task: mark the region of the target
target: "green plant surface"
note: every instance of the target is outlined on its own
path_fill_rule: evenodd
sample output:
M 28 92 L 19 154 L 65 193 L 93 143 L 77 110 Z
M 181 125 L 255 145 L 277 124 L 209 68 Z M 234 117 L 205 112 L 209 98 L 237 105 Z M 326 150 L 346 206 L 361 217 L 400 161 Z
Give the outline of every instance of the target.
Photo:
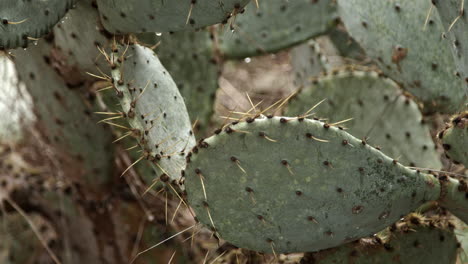
M 337 122 L 351 118 L 354 118 L 342 125 L 348 128 L 348 132 L 361 139 L 368 138 L 369 143 L 380 148 L 385 154 L 399 160 L 403 165 L 423 168 L 442 169 L 440 158 L 430 134 L 429 126 L 422 122 L 423 117 L 416 103 L 410 98 L 402 94 L 397 84 L 390 79 L 380 75 L 376 72 L 368 71 L 341 70 L 313 80 L 310 85 L 303 88 L 291 101 L 286 112 L 287 116 L 297 116 L 302 115 L 321 100 L 326 100 L 314 109 L 315 117 L 327 119 L 331 123 Z
M 329 0 L 314 1 L 306 0 L 296 0 L 292 1 L 280 0 L 271 0 L 267 1 L 259 1 L 259 7 L 253 0 L 245 9 L 245 13 L 239 16 L 228 26 L 221 27 L 220 40 L 220 49 L 226 58 L 240 58 L 271 53 L 287 48 L 309 39 L 325 33 L 334 25 L 337 17 L 336 10 L 336 6 L 333 1 Z
M 456 67 L 449 47 L 441 37 L 443 30 L 442 23 L 437 15 L 427 16 L 432 4 L 427 0 L 399 1 L 395 0 L 383 1 L 351 0 L 338 0 L 338 11 L 349 33 L 363 48 L 368 56 L 374 59 L 384 73 L 402 85 L 402 88 L 414 95 L 418 100 L 424 103 L 423 111 L 427 113 L 437 111 L 447 113 L 453 113 L 457 111 L 468 101 L 467 92 L 467 86 L 455 75 Z
M 165 32 L 196 29 L 223 22 L 224 24 L 232 15 L 236 15 L 251 0 L 223 0 L 215 1 L 209 0 L 187 1 L 171 1 L 149 0 L 134 1 L 120 0 L 99 0 L 97 1 L 103 24 L 107 30 L 113 33 L 130 33 L 153 32 Z
M 89 190 L 93 190 L 97 193 L 98 189 L 103 188 L 112 181 L 112 163 L 113 153 L 111 145 L 112 139 L 108 129 L 96 122 L 100 121 L 96 115 L 92 114 L 94 110 L 78 91 L 86 86 L 80 83 L 73 84 L 71 80 L 63 77 L 55 67 L 57 62 L 52 47 L 42 39 L 37 46 L 31 46 L 27 51 L 19 50 L 14 52 L 16 68 L 20 77 L 32 99 L 34 106 L 34 112 L 37 117 L 38 124 L 36 130 L 45 137 L 46 142 L 55 147 L 57 152 L 61 154 L 61 161 L 70 165 L 70 171 L 73 166 L 76 170 L 67 176 L 87 186 Z M 66 67 L 58 67 L 62 69 Z
M 196 144 L 187 110 L 183 99 L 179 92 L 175 83 L 168 72 L 151 49 L 133 43 L 131 46 L 115 48 L 122 53 L 113 53 L 112 75 L 119 102 L 131 128 L 131 132 L 138 138 L 138 142 L 143 150 L 140 159 L 144 158 L 152 161 L 154 168 L 159 175 L 164 174 L 173 180 L 179 179 L 181 171 L 185 168 L 185 154 Z M 124 53 L 125 59 L 119 55 Z
M 466 111 L 454 116 L 451 120 L 449 125 L 442 131 L 438 135 L 444 149 L 447 157 L 457 164 L 461 163 L 468 167 L 468 111 Z
M 207 30 L 200 30 L 198 31 L 184 31 L 172 33 L 165 33 L 158 37 L 153 33 L 139 34 L 147 36 L 138 37 L 146 44 L 156 45 L 155 52 L 163 65 L 168 71 L 174 80 L 181 94 L 185 101 L 189 115 L 193 123 L 197 123 L 194 131 L 204 135 L 210 123 L 211 118 L 214 112 L 214 106 L 215 94 L 218 88 L 218 80 L 221 67 L 217 62 L 213 45 L 212 34 Z
M 0 49 L 13 49 L 19 47 L 26 48 L 31 40 L 42 37 L 51 31 L 52 27 L 62 19 L 66 13 L 76 2 L 76 0 L 43 0 L 39 1 L 11 0 L 2 0 L 0 12 Z
M 37 259 L 46 258 L 51 261 L 47 256 L 46 250 L 39 240 L 39 239 L 23 216 L 17 213 L 9 213 L 0 216 L 0 262 L 4 264 L 27 264 Z M 44 239 L 46 243 L 52 242 L 56 237 L 55 231 L 48 221 L 43 217 L 38 214 L 32 213 L 27 215 L 28 218 L 41 233 L 42 239 Z
M 438 0 L 431 0 L 437 9 L 445 28 L 445 33 L 448 37 L 453 56 L 458 65 L 459 73 L 464 81 L 466 94 L 468 92 L 468 18 L 466 14 L 466 9 L 468 5 L 468 1 L 464 0 L 446 0 L 442 1 Z
M 93 78 L 93 77 L 85 73 L 88 72 L 98 75 L 102 75 L 100 71 L 104 71 L 107 67 L 108 63 L 105 59 L 104 55 L 100 53 L 99 49 L 105 51 L 109 49 L 109 45 L 111 34 L 104 30 L 100 22 L 99 15 L 95 1 L 91 0 L 82 0 L 77 3 L 76 7 L 67 13 L 67 18 L 61 23 L 54 27 L 53 31 L 54 35 L 53 41 L 54 45 L 61 53 L 65 55 L 63 59 L 68 66 L 73 68 L 72 71 L 78 71 L 82 77 Z M 110 74 L 109 70 L 106 74 Z
M 465 179 L 456 179 L 449 177 L 445 176 L 441 176 L 441 192 L 439 202 L 441 206 L 447 208 L 450 212 L 456 216 L 466 224 L 468 224 L 468 212 L 466 206 L 467 206 L 468 192 L 468 186 Z
M 453 230 L 434 218 L 433 220 L 425 221 L 418 223 L 420 220 L 414 224 L 410 223 L 398 223 L 387 230 L 387 237 L 381 236 L 363 239 L 335 248 L 313 253 L 307 253 L 301 263 L 306 264 L 350 263 L 359 264 L 388 263 L 440 264 L 455 264 L 457 259 L 458 249 L 458 242 Z
M 440 185 L 436 178 L 405 167 L 372 147 L 337 127 L 315 120 L 281 117 L 260 117 L 227 126 L 223 131 L 199 143 L 199 148 L 191 152 L 185 175 L 185 184 L 189 202 L 201 222 L 215 230 L 220 237 L 239 247 L 262 252 L 277 253 L 314 251 L 334 247 L 378 232 L 426 202 L 437 199 L 440 193 Z
M 329 71 L 332 67 L 328 61 L 328 58 L 323 53 L 320 47 L 319 43 L 313 40 L 309 40 L 308 42 L 298 45 L 292 49 L 290 53 L 291 61 L 292 68 L 294 76 L 294 85 L 299 88 L 306 87 L 310 85 L 313 78 L 318 76 L 323 73 Z

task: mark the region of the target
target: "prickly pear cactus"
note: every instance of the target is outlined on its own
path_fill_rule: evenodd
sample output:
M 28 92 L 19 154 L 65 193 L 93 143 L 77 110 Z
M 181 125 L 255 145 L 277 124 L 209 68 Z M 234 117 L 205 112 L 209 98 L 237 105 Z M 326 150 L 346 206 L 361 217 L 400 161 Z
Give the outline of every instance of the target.
M 438 199 L 440 191 L 438 180 L 432 176 L 408 169 L 360 140 L 332 125 L 309 119 L 278 117 L 260 117 L 225 127 L 223 131 L 199 143 L 199 147 L 189 154 L 185 182 L 189 202 L 197 214 L 199 220 L 217 232 L 220 237 L 239 247 L 265 252 L 277 253 L 315 251 L 332 247 L 378 232 L 427 201 Z
M 460 242 L 461 246 L 461 249 L 459 253 L 459 258 L 462 264 L 463 263 L 468 263 L 468 256 L 466 252 L 468 252 L 468 232 L 467 234 L 468 229 L 468 225 L 461 223 L 460 222 L 455 231 L 457 238 Z
M 287 1 L 283 0 L 270 0 L 268 1 L 259 1 L 257 7 L 253 0 L 248 6 L 247 4 L 245 13 L 237 17 L 228 28 L 228 26 L 223 28 L 220 38 L 220 48 L 223 54 L 229 58 L 241 58 L 258 55 L 266 54 L 290 47 L 306 40 L 324 33 L 333 26 L 336 18 L 336 6 L 334 2 L 329 0 L 316 1 L 304 0 Z
M 47 255 L 47 253 L 44 247 L 39 240 L 39 239 L 23 216 L 17 213 L 8 213 L 0 217 L 0 237 L 1 241 L 0 246 L 0 262 L 4 264 L 27 264 L 42 258 L 48 262 L 34 262 L 37 263 L 50 263 L 51 259 Z M 56 238 L 56 234 L 54 229 L 46 219 L 37 214 L 33 213 L 26 216 L 29 218 L 29 219 L 39 231 L 44 242 L 52 245 Z
M 136 2 L 123 0 L 99 0 L 97 1 L 103 24 L 107 30 L 113 33 L 130 33 L 153 32 L 162 32 L 177 31 L 189 29 L 196 29 L 215 24 L 225 22 L 232 16 L 237 15 L 250 0 L 224 0 L 214 1 L 210 0 L 174 1 L 146 0 Z
M 442 1 L 438 0 L 432 0 L 432 2 L 437 9 L 441 19 L 444 24 L 445 30 L 450 40 L 450 44 L 454 58 L 458 64 L 459 72 L 464 80 L 466 87 L 468 87 L 468 37 L 467 30 L 468 32 L 468 18 L 465 12 L 468 5 L 468 1 L 464 0 L 446 0 Z M 468 88 L 467 89 L 468 94 Z
M 319 44 L 315 40 L 311 40 L 307 42 L 297 46 L 291 49 L 291 64 L 293 69 L 294 75 L 294 85 L 299 88 L 308 86 L 311 82 L 312 77 L 318 76 L 318 75 L 331 69 L 331 66 L 329 62 L 327 57 L 323 55 Z
M 468 191 L 468 187 L 467 183 L 465 179 L 456 179 L 443 175 L 439 177 L 441 185 L 441 192 L 439 200 L 440 205 L 446 208 L 461 220 L 467 224 L 468 224 L 468 212 L 466 207 L 467 203 Z
M 29 42 L 43 36 L 51 31 L 52 27 L 57 23 L 76 2 L 76 0 L 52 0 L 30 1 L 2 0 L 0 12 L 0 49 L 11 49 L 19 47 L 27 48 Z
M 81 82 L 73 83 L 71 78 L 62 78 L 60 71 L 63 67 L 56 71 L 55 65 L 59 63 L 54 49 L 42 39 L 38 44 L 27 49 L 14 51 L 16 68 L 21 79 L 24 83 L 33 100 L 34 111 L 40 124 L 37 129 L 45 136 L 47 141 L 62 153 L 63 162 L 67 162 L 81 168 L 79 173 L 75 174 L 76 180 L 88 185 L 90 189 L 96 190 L 111 182 L 112 160 L 111 136 L 106 128 L 99 124 L 96 116 L 92 115 L 93 110 L 74 89 L 84 88 Z
M 88 72 L 99 75 L 100 71 L 106 69 L 107 63 L 103 54 L 99 53 L 99 49 L 104 50 L 110 47 L 109 40 L 112 35 L 105 31 L 101 25 L 99 15 L 95 1 L 91 0 L 82 0 L 77 3 L 76 7 L 68 12 L 65 21 L 59 24 L 53 29 L 54 35 L 53 41 L 55 46 L 64 54 L 63 59 L 68 66 L 81 73 L 82 77 L 93 78 L 85 73 Z
M 114 48 L 112 69 L 112 75 L 117 96 L 130 126 L 128 133 L 132 133 L 138 140 L 139 145 L 144 149 L 140 159 L 147 159 L 151 161 L 155 170 L 160 174 L 166 175 L 172 180 L 178 179 L 185 166 L 185 154 L 195 145 L 195 141 L 189 118 L 184 101 L 170 75 L 160 62 L 151 49 L 135 44 L 124 47 Z
M 375 60 L 385 74 L 402 84 L 402 88 L 408 91 L 424 103 L 424 112 L 438 111 L 452 113 L 460 110 L 461 106 L 467 102 L 467 86 L 460 78 L 455 75 L 456 67 L 449 47 L 442 38 L 443 27 L 438 15 L 427 16 L 431 5 L 430 1 L 423 0 L 405 1 L 398 1 L 394 0 L 386 1 L 348 0 L 338 0 L 338 6 L 339 14 L 350 34 L 365 50 L 367 55 Z
M 339 26 L 331 30 L 328 35 L 335 46 L 338 50 L 341 56 L 352 59 L 356 60 L 361 61 L 366 58 L 365 52 L 362 48 L 345 30 L 341 24 Z
M 190 31 L 186 31 L 171 33 L 165 33 L 159 37 L 152 33 L 148 33 L 145 35 L 152 35 L 152 39 L 144 38 L 143 41 L 157 46 L 155 51 L 164 66 L 173 78 L 181 94 L 185 100 L 189 115 L 193 123 L 197 122 L 195 129 L 202 132 L 206 131 L 213 113 L 213 108 L 216 90 L 218 89 L 218 80 L 221 69 L 216 60 L 213 44 L 213 36 L 207 29 L 194 32 Z
M 443 147 L 448 158 L 450 158 L 453 162 L 457 163 L 461 163 L 468 167 L 468 111 L 467 111 L 455 116 L 451 119 L 450 124 L 446 129 L 442 131 L 438 134 L 438 138 L 442 141 Z
M 350 118 L 354 118 L 342 125 L 349 128 L 349 132 L 360 139 L 369 138 L 369 143 L 380 148 L 385 154 L 398 159 L 404 165 L 425 168 L 441 169 L 442 165 L 429 131 L 429 127 L 423 122 L 423 118 L 416 103 L 402 93 L 395 82 L 372 71 L 364 71 L 342 70 L 315 79 L 310 86 L 303 88 L 291 102 L 286 113 L 289 116 L 296 116 L 304 114 L 314 105 L 323 99 L 327 100 L 314 109 L 315 117 L 326 118 L 331 122 L 336 122 Z
M 445 221 L 437 219 L 420 219 L 416 216 L 412 215 L 405 221 L 399 222 L 394 225 L 375 237 L 367 238 L 335 248 L 313 253 L 307 253 L 301 262 L 304 264 L 317 264 L 340 263 L 347 259 L 349 263 L 363 264 L 382 263 L 410 263 L 433 264 L 455 264 L 457 259 L 457 254 L 459 250 L 458 242 L 454 233 Z

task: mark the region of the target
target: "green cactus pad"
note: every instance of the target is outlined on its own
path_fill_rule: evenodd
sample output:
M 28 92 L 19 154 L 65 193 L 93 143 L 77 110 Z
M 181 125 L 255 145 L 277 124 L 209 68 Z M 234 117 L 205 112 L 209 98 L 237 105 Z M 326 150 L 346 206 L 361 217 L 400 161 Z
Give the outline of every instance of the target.
M 458 222 L 457 228 L 455 232 L 459 241 L 461 245 L 461 249 L 459 253 L 459 258 L 462 264 L 463 263 L 468 263 L 468 254 L 465 252 L 468 252 L 468 225 L 461 222 Z
M 454 58 L 458 65 L 460 74 L 461 74 L 465 84 L 468 87 L 468 16 L 466 14 L 466 9 L 468 5 L 468 0 L 446 0 L 442 1 L 438 0 L 432 0 L 432 3 L 436 6 L 441 19 L 444 25 L 450 40 L 450 44 Z M 465 90 L 468 94 L 468 88 Z M 465 10 L 461 10 L 463 6 Z
M 216 63 L 214 56 L 213 43 L 210 33 L 206 30 L 202 30 L 197 32 L 190 31 L 178 32 L 170 34 L 163 33 L 159 38 L 153 33 L 149 33 L 154 39 L 148 41 L 153 45 L 161 41 L 155 50 L 161 62 L 173 78 L 177 85 L 182 96 L 184 97 L 192 123 L 198 120 L 197 125 L 198 130 L 203 134 L 207 128 L 214 111 L 213 107 L 216 91 L 218 87 L 218 80 L 220 68 Z
M 364 60 L 366 58 L 365 51 L 361 47 L 355 40 L 350 37 L 346 30 L 338 26 L 329 32 L 328 36 L 339 52 L 341 56 L 352 59 L 360 61 Z
M 440 169 L 442 165 L 429 131 L 429 127 L 422 122 L 422 116 L 416 103 L 402 94 L 397 84 L 390 79 L 380 76 L 375 72 L 343 70 L 318 78 L 308 87 L 302 89 L 290 103 L 286 115 L 292 116 L 301 115 L 308 111 L 313 106 L 323 99 L 327 99 L 314 110 L 317 117 L 326 118 L 332 123 L 351 118 L 354 119 L 342 125 L 349 128 L 348 132 L 361 139 L 368 137 L 370 144 L 380 147 L 385 154 L 398 159 L 403 165 L 427 168 Z
M 75 4 L 76 0 L 52 0 L 30 1 L 6 0 L 2 0 L 0 12 L 0 49 L 10 49 L 20 47 L 26 47 L 30 41 L 31 37 L 33 39 L 41 37 L 48 33 L 52 28 L 66 13 Z
M 27 264 L 41 257 L 46 258 L 50 260 L 44 247 L 41 243 L 24 217 L 16 213 L 9 213 L 0 217 L 0 262 L 3 264 Z M 55 239 L 56 235 L 54 230 L 47 220 L 37 214 L 29 214 L 28 216 L 31 222 L 38 228 L 40 228 L 42 238 L 47 242 L 51 242 Z
M 465 86 L 455 74 L 456 66 L 449 47 L 441 37 L 443 30 L 442 24 L 437 15 L 430 16 L 426 26 L 425 22 L 431 5 L 430 1 L 423 0 L 403 1 L 392 0 L 384 1 L 352 0 L 338 0 L 338 11 L 349 33 L 365 50 L 368 56 L 376 60 L 382 71 L 391 78 L 402 84 L 402 88 L 408 91 L 424 103 L 424 112 L 430 112 L 437 111 L 451 113 L 458 111 L 462 105 L 468 100 Z
M 293 48 L 290 53 L 291 55 L 291 63 L 294 74 L 294 85 L 299 88 L 308 86 L 311 82 L 311 78 L 319 76 L 323 72 L 325 72 L 331 69 L 331 66 L 328 61 L 328 58 L 322 54 L 321 48 L 317 42 L 313 40 L 311 40 L 306 43 L 304 43 Z
M 441 190 L 441 194 L 439 200 L 440 205 L 446 208 L 461 220 L 468 224 L 468 212 L 467 208 L 468 202 L 468 187 L 467 183 L 464 178 L 459 180 L 453 178 L 442 175 L 440 176 Z
M 440 132 L 438 136 L 441 140 L 446 154 L 450 159 L 456 163 L 463 163 L 468 169 L 468 111 L 466 111 L 452 118 L 450 124 L 444 131 Z
M 55 51 L 44 40 L 40 40 L 37 46 L 31 46 L 27 51 L 21 50 L 15 50 L 14 57 L 18 73 L 33 101 L 35 114 L 39 123 L 38 128 L 46 138 L 47 142 L 54 146 L 65 162 L 69 162 L 78 168 L 80 179 L 74 179 L 86 185 L 89 190 L 97 190 L 112 181 L 112 161 L 113 157 L 111 144 L 112 139 L 108 129 L 97 123 L 99 120 L 97 115 L 91 113 L 96 110 L 91 108 L 78 92 L 79 88 L 85 89 L 81 83 L 73 84 L 58 73 L 66 67 L 62 65 L 56 70 L 54 60 Z
M 225 26 L 222 30 L 220 37 L 220 48 L 223 54 L 229 58 L 241 58 L 275 52 L 282 49 L 289 47 L 324 33 L 333 26 L 336 18 L 336 6 L 332 1 L 328 0 L 317 1 L 303 0 L 286 1 L 284 0 L 270 0 L 268 1 L 259 1 L 258 9 L 253 0 L 246 8 L 245 13 L 236 17 L 231 26 Z
M 258 251 L 279 253 L 313 251 L 329 248 L 378 232 L 426 202 L 439 198 L 440 186 L 436 178 L 407 168 L 337 127 L 315 120 L 280 117 L 261 117 L 225 127 L 224 131 L 205 140 L 189 154 L 185 182 L 188 200 L 201 222 L 215 230 L 220 237 L 239 247 Z
M 399 223 L 393 226 L 387 233 L 388 237 L 380 238 L 379 237 L 362 239 L 354 243 L 350 243 L 336 248 L 330 249 L 315 253 L 307 253 L 300 264 L 320 264 L 343 263 L 345 259 L 347 263 L 360 264 L 389 263 L 437 264 L 455 264 L 457 259 L 458 247 L 458 242 L 454 233 L 449 227 L 441 226 L 437 220 L 432 221 L 425 221 L 416 224 L 408 223 Z
M 81 0 L 74 9 L 67 13 L 67 18 L 64 22 L 54 27 L 54 43 L 56 47 L 60 49 L 63 53 L 68 55 L 64 59 L 69 66 L 73 66 L 77 70 L 85 77 L 92 78 L 84 73 L 88 72 L 98 75 L 102 75 L 98 70 L 105 70 L 107 63 L 103 55 L 99 52 L 98 47 L 104 50 L 109 47 L 109 40 L 111 35 L 105 31 L 100 23 L 99 14 L 95 5 L 92 0 Z M 109 70 L 106 74 L 110 74 Z
M 173 180 L 178 179 L 185 166 L 184 152 L 188 152 L 195 144 L 195 140 L 193 134 L 189 117 L 183 99 L 170 75 L 160 62 L 151 49 L 135 44 L 127 47 L 119 47 L 120 54 L 113 53 L 113 66 L 112 75 L 114 83 L 121 106 L 134 133 L 137 137 L 145 158 L 152 161 L 157 172 L 166 174 Z M 118 57 L 125 52 L 125 60 Z
M 99 0 L 97 1 L 103 24 L 107 30 L 113 33 L 165 32 L 185 30 L 188 29 L 196 29 L 223 22 L 227 22 L 228 18 L 233 14 L 237 14 L 251 0 L 222 0 L 174 1 L 147 0 L 139 1 L 115 0 Z

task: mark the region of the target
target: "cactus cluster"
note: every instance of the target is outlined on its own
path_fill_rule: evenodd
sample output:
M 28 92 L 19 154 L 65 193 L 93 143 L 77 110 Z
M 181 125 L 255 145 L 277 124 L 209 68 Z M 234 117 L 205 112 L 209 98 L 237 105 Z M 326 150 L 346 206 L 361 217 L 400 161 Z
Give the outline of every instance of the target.
M 171 0 L 78 0 L 56 1 L 0 0 L 0 113 L 6 125 L 0 125 L 0 263 L 26 263 L 55 264 L 156 263 L 463 263 L 467 239 L 458 241 L 468 220 L 468 117 L 467 24 L 465 0 L 373 0 Z M 282 61 L 283 72 L 267 72 L 271 89 L 249 88 L 246 96 L 227 94 L 238 106 L 229 108 L 218 95 L 225 92 L 225 61 L 243 60 L 229 66 L 245 80 L 243 65 L 262 57 L 266 62 Z M 274 87 L 276 77 L 291 83 L 288 87 Z M 288 96 L 268 105 L 264 101 L 270 102 L 288 92 Z M 235 91 L 239 82 L 232 82 L 229 87 Z M 249 107 L 240 107 L 238 100 L 245 102 Z M 12 61 L 15 71 L 6 65 Z M 10 96 L 21 95 L 21 100 Z

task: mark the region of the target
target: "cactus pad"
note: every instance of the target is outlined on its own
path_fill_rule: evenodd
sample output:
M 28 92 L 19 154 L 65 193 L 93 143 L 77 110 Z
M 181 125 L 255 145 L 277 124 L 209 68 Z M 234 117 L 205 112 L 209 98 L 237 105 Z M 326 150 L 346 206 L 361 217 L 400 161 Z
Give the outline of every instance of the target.
M 323 72 L 330 70 L 331 66 L 328 61 L 327 57 L 323 55 L 319 44 L 313 40 L 308 41 L 291 49 L 291 61 L 292 67 L 294 74 L 294 85 L 299 88 L 308 86 L 311 82 L 311 78 L 318 76 Z
M 20 47 L 26 47 L 31 39 L 39 38 L 51 31 L 52 27 L 63 17 L 70 8 L 75 4 L 76 0 L 52 0 L 30 1 L 6 0 L 2 0 L 0 12 L 0 49 L 8 49 Z
M 468 99 L 465 86 L 455 74 L 456 66 L 449 47 L 441 37 L 443 30 L 442 24 L 438 16 L 432 15 L 425 25 L 431 5 L 430 1 L 423 0 L 403 1 L 390 0 L 386 1 L 348 0 L 338 0 L 338 9 L 341 17 L 350 34 L 365 50 L 368 56 L 376 60 L 382 71 L 391 78 L 402 84 L 402 88 L 410 92 L 423 103 L 425 112 L 439 111 L 449 113 L 457 112 Z
M 461 163 L 468 167 L 468 111 L 466 111 L 452 118 L 449 126 L 444 131 L 440 132 L 438 136 L 441 140 L 447 156 L 452 160 L 457 163 Z
M 259 1 L 259 8 L 253 1 L 247 6 L 244 14 L 240 15 L 235 19 L 230 27 L 224 27 L 221 37 L 221 42 L 220 49 L 225 56 L 231 58 L 241 58 L 275 52 L 282 49 L 289 47 L 324 33 L 333 25 L 336 18 L 336 6 L 332 1 L 328 0 L 317 1 L 303 0 L 286 1 L 284 0 L 270 0 L 268 1 Z
M 381 236 L 363 239 L 355 243 L 351 243 L 335 248 L 315 253 L 307 253 L 301 262 L 303 264 L 321 264 L 342 263 L 346 258 L 350 263 L 359 264 L 388 263 L 410 263 L 433 264 L 456 264 L 458 249 L 457 239 L 453 231 L 445 223 L 438 220 L 421 220 L 414 216 L 408 216 L 415 223 L 407 222 L 400 222 L 393 226 Z
M 116 0 L 97 0 L 103 24 L 107 30 L 113 33 L 130 33 L 153 32 L 163 32 L 178 31 L 188 29 L 196 29 L 223 22 L 227 22 L 228 18 L 238 13 L 251 0 L 200 0 L 196 1 L 192 0 L 174 1 L 148 0 L 138 1 Z
M 105 31 L 102 27 L 97 9 L 92 0 L 81 0 L 74 9 L 69 11 L 67 15 L 67 19 L 62 23 L 54 27 L 54 43 L 63 53 L 68 55 L 65 58 L 68 65 L 76 68 L 85 77 L 90 77 L 84 73 L 88 72 L 100 75 L 98 68 L 102 70 L 106 68 L 107 63 L 97 47 L 104 49 L 109 47 L 109 40 L 111 35 Z M 106 74 L 110 74 L 109 70 Z
M 385 154 L 398 159 L 403 165 L 427 168 L 440 169 L 442 165 L 429 131 L 429 127 L 422 122 L 422 116 L 416 103 L 402 94 L 397 84 L 390 79 L 380 76 L 375 72 L 343 70 L 315 79 L 310 86 L 301 90 L 291 102 L 286 113 L 290 116 L 302 115 L 322 99 L 327 99 L 315 109 L 317 117 L 327 118 L 332 122 L 353 118 L 354 119 L 344 124 L 354 136 L 362 139 L 368 137 L 371 144 L 380 147 Z
M 466 8 L 468 5 L 468 0 L 432 0 L 432 2 L 437 8 L 441 19 L 445 27 L 450 40 L 450 44 L 454 58 L 458 64 L 459 71 L 467 88 L 468 85 L 468 17 L 466 14 Z M 468 94 L 468 87 L 466 91 Z
M 138 139 L 139 144 L 144 150 L 142 155 L 147 159 L 153 162 L 155 170 L 159 173 L 164 173 L 172 179 L 178 179 L 185 166 L 184 152 L 188 152 L 195 143 L 190 121 L 184 101 L 170 75 L 160 62 L 151 49 L 136 44 L 125 47 L 119 47 L 120 52 L 125 53 L 126 58 L 121 58 L 118 53 L 113 53 L 113 67 L 112 74 L 119 101 L 133 132 Z
M 20 214 L 12 213 L 0 216 L 0 262 L 4 264 L 24 264 L 31 263 L 34 259 L 46 258 L 51 261 L 47 254 L 45 249 L 35 234 L 26 220 Z M 46 219 L 37 214 L 29 214 L 30 221 L 38 228 L 45 243 L 52 243 L 56 238 L 56 234 L 54 229 Z
M 237 246 L 258 251 L 279 253 L 313 251 L 329 248 L 373 234 L 383 229 L 425 202 L 439 198 L 440 186 L 438 180 L 431 176 L 407 169 L 395 161 L 337 127 L 314 120 L 282 117 L 259 117 L 228 126 L 221 132 L 203 141 L 189 154 L 185 182 L 188 200 L 201 222 L 216 230 L 220 237 Z
M 161 62 L 173 78 L 181 94 L 184 98 L 187 106 L 188 112 L 192 122 L 197 121 L 197 126 L 202 132 L 207 128 L 214 111 L 213 107 L 216 91 L 218 87 L 219 68 L 214 57 L 213 42 L 209 32 L 205 30 L 201 30 L 196 32 L 190 31 L 177 32 L 169 34 L 164 33 L 160 38 L 156 36 L 154 40 L 150 41 L 153 45 L 161 41 L 155 51 Z M 153 32 L 148 34 L 155 35 Z
M 73 179 L 87 183 L 88 188 L 96 190 L 111 181 L 112 161 L 111 135 L 107 129 L 98 123 L 97 116 L 91 114 L 93 110 L 86 103 L 75 90 L 69 88 L 85 88 L 81 83 L 71 84 L 69 79 L 62 77 L 54 67 L 54 51 L 44 40 L 40 40 L 37 46 L 31 46 L 27 51 L 19 50 L 14 52 L 17 71 L 32 98 L 34 106 L 34 111 L 40 124 L 38 128 L 46 138 L 47 142 L 56 147 L 57 151 L 63 154 L 63 158 L 79 168 L 81 179 Z M 67 68 L 61 65 L 60 69 Z
M 468 224 L 468 212 L 467 208 L 468 192 L 468 187 L 467 183 L 465 179 L 456 179 L 443 175 L 440 176 L 441 190 L 441 194 L 439 200 L 440 205 L 446 208 L 461 220 Z

